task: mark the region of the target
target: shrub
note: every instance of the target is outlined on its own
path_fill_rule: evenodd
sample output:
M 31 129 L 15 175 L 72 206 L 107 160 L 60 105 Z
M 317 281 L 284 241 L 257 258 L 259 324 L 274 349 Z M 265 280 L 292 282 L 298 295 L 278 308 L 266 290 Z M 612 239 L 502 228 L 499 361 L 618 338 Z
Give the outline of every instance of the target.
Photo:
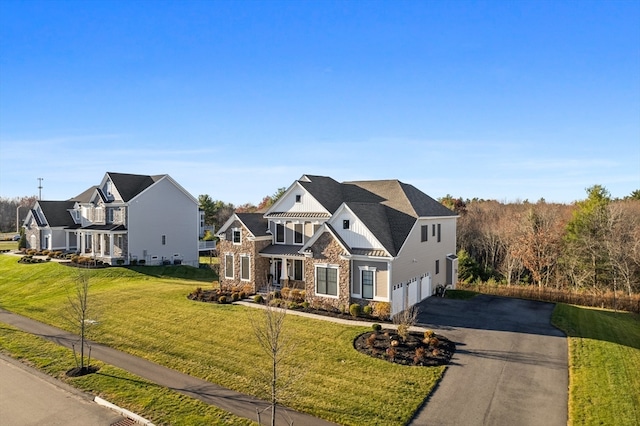
M 391 307 L 390 303 L 386 302 L 375 302 L 373 306 L 373 316 L 374 316 L 382 320 L 387 320 L 390 318 L 391 314 Z
M 394 340 L 391 340 L 390 345 L 392 347 L 396 347 L 400 345 L 400 341 L 396 339 L 392 339 Z
M 377 332 L 381 330 L 382 328 L 383 327 L 379 324 L 376 323 L 372 324 L 372 329 Z
M 254 293 L 254 291 L 253 286 L 249 284 L 245 284 L 242 288 L 241 290 L 241 294 L 243 291 L 246 295 L 250 295 Z
M 284 301 L 283 300 L 283 299 L 278 298 L 274 298 L 269 301 L 269 305 L 275 307 L 284 307 L 286 306 Z
M 291 288 L 287 287 L 285 287 L 281 289 L 281 297 L 284 299 L 289 299 L 291 295 Z
M 258 303 L 262 304 L 264 301 L 264 299 L 262 295 L 258 294 L 253 297 L 253 299 L 254 303 Z
M 392 361 L 394 360 L 397 354 L 397 350 L 395 348 L 391 347 L 389 348 L 387 348 L 386 353 L 389 359 Z
M 46 256 L 50 254 L 52 252 L 49 250 L 43 250 L 42 253 L 42 255 Z
M 242 290 L 239 294 L 239 299 L 245 299 L 247 298 L 247 294 L 243 291 Z
M 135 266 L 138 264 L 138 260 L 137 259 L 133 259 L 130 261 L 130 265 Z
M 272 299 L 280 299 L 282 298 L 282 294 L 280 290 L 276 290 L 269 293 L 269 298 Z
M 425 330 L 424 334 L 424 338 L 427 339 L 429 339 L 434 336 L 435 333 L 432 330 L 428 329 L 429 330 Z
M 288 309 L 290 309 L 294 310 L 299 308 L 300 306 L 297 302 L 293 301 L 290 301 L 288 304 Z
M 142 266 L 144 266 L 146 262 L 146 260 L 144 259 L 142 259 L 138 261 L 138 264 Z
M 310 303 L 307 301 L 303 301 L 301 304 L 302 308 L 307 309 L 310 307 Z
M 372 333 L 367 337 L 366 342 L 368 347 L 373 347 L 375 343 L 375 341 L 377 337 L 375 333 Z
M 373 312 L 373 307 L 370 305 L 365 305 L 363 309 L 363 313 L 368 316 L 370 316 Z
M 398 334 L 404 342 L 407 338 L 409 334 L 409 325 L 404 323 L 400 323 L 402 324 L 398 324 L 397 329 Z
M 227 297 L 223 295 L 218 298 L 218 303 L 222 304 L 226 304 L 227 302 Z
M 238 292 L 233 292 L 231 295 L 232 302 L 233 300 L 234 302 L 240 300 L 240 294 Z
M 351 316 L 356 317 L 360 316 L 361 312 L 361 307 L 359 304 L 355 303 L 350 305 L 349 310 Z
M 433 337 L 429 339 L 429 344 L 431 347 L 438 348 L 438 347 L 440 343 L 439 339 L 435 338 L 437 337 Z
M 426 349 L 423 347 L 420 347 L 416 348 L 413 360 L 414 364 L 418 364 L 424 361 L 424 359 L 426 355 Z

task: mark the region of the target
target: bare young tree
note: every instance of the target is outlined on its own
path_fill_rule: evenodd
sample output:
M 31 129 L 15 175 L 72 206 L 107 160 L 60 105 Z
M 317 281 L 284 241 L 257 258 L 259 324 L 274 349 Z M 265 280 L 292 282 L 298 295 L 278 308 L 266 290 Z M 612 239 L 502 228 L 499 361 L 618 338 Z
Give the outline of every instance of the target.
M 271 413 L 271 425 L 275 426 L 278 405 L 285 399 L 291 384 L 299 379 L 301 370 L 293 363 L 292 352 L 297 348 L 286 328 L 287 317 L 286 309 L 268 300 L 263 309 L 250 312 L 249 319 L 260 348 L 267 355 L 268 363 L 267 368 L 258 370 L 260 381 L 259 386 L 268 397 Z M 258 421 L 260 424 L 260 412 L 258 412 Z
M 83 375 L 90 372 L 90 346 L 87 346 L 86 341 L 88 331 L 88 327 L 96 322 L 89 317 L 90 312 L 89 293 L 90 284 L 89 275 L 89 271 L 83 270 L 78 270 L 78 274 L 72 287 L 66 291 L 69 304 L 69 309 L 67 312 L 67 319 L 79 334 L 80 338 L 79 361 L 76 356 L 76 368 L 72 375 Z M 89 354 L 87 363 L 85 365 L 85 347 L 89 348 Z M 76 354 L 75 345 L 74 346 L 74 355 Z

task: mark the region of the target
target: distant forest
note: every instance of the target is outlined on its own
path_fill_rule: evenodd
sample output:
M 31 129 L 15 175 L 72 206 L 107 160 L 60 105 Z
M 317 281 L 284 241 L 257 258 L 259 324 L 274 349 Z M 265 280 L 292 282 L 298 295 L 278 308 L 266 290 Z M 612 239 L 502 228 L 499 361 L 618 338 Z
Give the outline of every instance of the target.
M 568 290 L 588 290 L 594 292 L 622 291 L 630 295 L 640 293 L 640 189 L 622 199 L 612 199 L 605 187 L 596 184 L 586 190 L 587 198 L 571 204 L 548 203 L 543 200 L 536 202 L 503 203 L 492 200 L 464 200 L 448 196 L 438 199 L 441 203 L 459 214 L 457 229 L 457 241 L 459 261 L 459 279 L 467 283 L 485 283 L 512 286 L 527 284 L 545 288 Z M 264 211 L 284 193 L 285 188 L 280 188 L 272 195 L 265 196 L 258 206 L 247 204 L 239 206 L 213 199 L 208 195 L 199 195 L 199 202 L 205 213 L 205 223 L 217 229 L 236 211 Z M 38 197 L 31 196 L 18 198 L 0 198 L 0 232 L 15 232 L 18 212 L 22 220 Z

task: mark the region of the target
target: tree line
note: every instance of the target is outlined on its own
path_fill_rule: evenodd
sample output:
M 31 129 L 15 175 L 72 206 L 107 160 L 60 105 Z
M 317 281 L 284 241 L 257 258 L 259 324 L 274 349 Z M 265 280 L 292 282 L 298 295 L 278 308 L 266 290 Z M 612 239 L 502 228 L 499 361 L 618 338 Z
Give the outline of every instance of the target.
M 640 293 L 640 191 L 634 191 L 630 196 L 623 199 L 612 199 L 608 191 L 600 185 L 595 185 L 587 189 L 587 198 L 569 205 L 550 203 L 541 200 L 535 203 L 503 203 L 480 200 L 464 201 L 447 196 L 439 201 L 459 213 L 457 232 L 459 264 L 459 279 L 467 283 L 487 282 L 509 286 L 523 284 L 531 284 L 544 288 L 603 293 L 609 291 L 623 291 L 628 294 Z
M 6 233 L 11 232 L 16 232 L 21 226 L 29 210 L 38 198 L 34 195 L 32 196 L 16 197 L 12 198 L 0 197 L 0 232 Z

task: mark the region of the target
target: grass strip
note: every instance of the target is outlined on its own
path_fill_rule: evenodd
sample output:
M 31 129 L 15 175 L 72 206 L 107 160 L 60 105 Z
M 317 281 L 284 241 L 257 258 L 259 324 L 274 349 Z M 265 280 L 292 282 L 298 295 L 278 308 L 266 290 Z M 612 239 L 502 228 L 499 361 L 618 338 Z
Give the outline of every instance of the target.
M 152 383 L 118 368 L 93 360 L 92 364 L 100 368 L 97 373 L 74 378 L 66 377 L 65 372 L 75 364 L 72 351 L 39 337 L 21 331 L 5 324 L 0 324 L 0 349 L 3 353 L 34 367 L 57 379 L 85 392 L 101 397 L 148 419 L 157 425 L 251 425 L 256 423 L 236 416 L 205 403 Z
M 240 392 L 267 399 L 260 386 L 268 361 L 256 342 L 251 325 L 251 315 L 256 314 L 256 309 L 239 306 L 210 304 L 190 301 L 185 296 L 209 278 L 197 275 L 196 268 L 181 266 L 162 270 L 151 267 L 98 269 L 90 271 L 90 306 L 99 325 L 90 330 L 90 339 Z M 442 376 L 445 367 L 413 367 L 397 365 L 359 353 L 353 347 L 353 338 L 370 328 L 349 326 L 294 316 L 288 316 L 285 330 L 295 343 L 288 362 L 301 373 L 301 378 L 290 385 L 283 404 L 297 410 L 344 425 L 404 425 L 409 421 Z M 0 307 L 70 331 L 74 331 L 64 319 L 69 308 L 66 289 L 73 284 L 78 270 L 56 264 L 18 264 L 15 257 L 0 255 Z M 184 268 L 192 270 L 180 273 L 175 270 Z M 165 277 L 173 269 L 173 278 Z
M 570 376 L 569 403 L 569 424 L 574 425 L 612 424 L 619 425 L 640 425 L 640 317 L 636 314 L 589 308 L 563 304 L 557 304 L 552 317 L 552 323 L 569 335 L 569 372 Z

